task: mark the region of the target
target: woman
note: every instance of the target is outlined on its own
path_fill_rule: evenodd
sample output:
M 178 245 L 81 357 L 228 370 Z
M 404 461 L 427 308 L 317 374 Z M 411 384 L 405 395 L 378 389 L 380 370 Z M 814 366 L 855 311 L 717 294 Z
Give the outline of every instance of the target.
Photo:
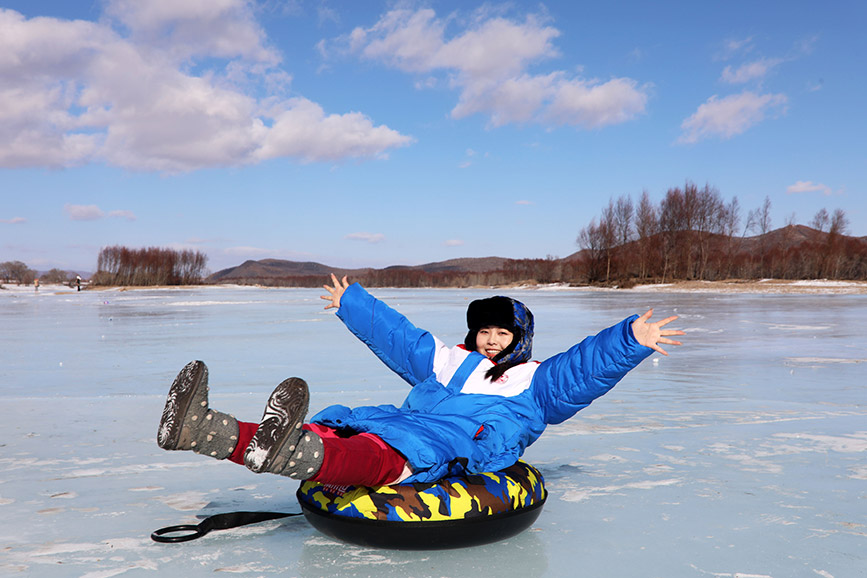
M 549 425 L 563 422 L 610 389 L 630 370 L 654 351 L 667 355 L 659 344 L 681 345 L 668 337 L 685 333 L 662 328 L 677 317 L 649 324 L 652 310 L 639 317 L 635 315 L 542 362 L 532 362 L 533 315 L 524 304 L 504 296 L 472 301 L 467 312 L 468 333 L 463 344 L 451 347 L 410 323 L 405 317 L 369 294 L 359 285 L 333 277 L 325 298 L 346 326 L 386 364 L 413 387 L 402 406 L 330 406 L 304 424 L 309 398 L 306 382 L 290 377 L 273 391 L 260 424 L 244 423 L 208 407 L 207 369 L 202 362 L 193 362 L 183 369 L 171 387 L 158 434 L 158 444 L 167 450 L 186 449 L 243 464 L 256 473 L 265 472 L 335 484 L 376 486 L 404 482 L 432 482 L 446 476 L 499 470 L 512 465 Z

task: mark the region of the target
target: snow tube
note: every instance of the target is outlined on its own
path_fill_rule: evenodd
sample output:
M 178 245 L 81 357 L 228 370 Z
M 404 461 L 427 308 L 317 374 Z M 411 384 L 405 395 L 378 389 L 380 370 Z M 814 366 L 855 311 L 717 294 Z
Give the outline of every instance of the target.
M 336 539 L 368 547 L 422 550 L 454 548 L 483 544 L 511 537 L 530 527 L 538 517 L 547 496 L 542 475 L 527 462 L 520 461 L 498 472 L 445 478 L 433 483 L 400 484 L 376 487 L 336 486 L 307 481 L 302 483 L 297 494 L 303 513 L 311 525 L 322 533 Z

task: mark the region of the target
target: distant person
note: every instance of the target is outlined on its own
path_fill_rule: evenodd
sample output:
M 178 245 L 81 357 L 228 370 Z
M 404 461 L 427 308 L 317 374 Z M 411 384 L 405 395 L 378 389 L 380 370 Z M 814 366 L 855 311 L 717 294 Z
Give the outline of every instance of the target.
M 80 291 L 81 289 L 81 279 L 80 275 L 77 275 L 76 277 L 76 281 L 77 291 Z
M 497 471 L 512 465 L 549 425 L 562 422 L 608 391 L 628 372 L 654 351 L 667 355 L 659 344 L 681 345 L 667 337 L 685 334 L 678 330 L 663 329 L 675 316 L 650 324 L 651 310 L 640 316 L 635 315 L 542 362 L 530 362 L 534 324 L 533 315 L 523 303 L 502 295 L 473 301 L 467 311 L 468 332 L 463 344 L 451 347 L 410 323 L 404 316 L 370 295 L 359 285 L 332 276 L 332 285 L 324 285 L 329 294 L 322 296 L 344 324 L 388 366 L 413 386 L 402 406 L 327 407 L 304 424 L 309 398 L 307 384 L 300 378 L 288 378 L 273 391 L 259 424 L 243 422 L 208 407 L 208 370 L 202 361 L 191 362 L 178 374 L 170 389 L 158 432 L 158 444 L 166 450 L 188 450 L 245 465 L 253 471 L 343 485 L 379 486 L 403 482 L 432 482 L 447 476 Z M 339 362 L 339 352 L 333 352 L 335 364 Z
M 39 288 L 39 280 L 37 277 L 35 280 L 34 278 L 34 283 L 35 291 L 38 292 Z

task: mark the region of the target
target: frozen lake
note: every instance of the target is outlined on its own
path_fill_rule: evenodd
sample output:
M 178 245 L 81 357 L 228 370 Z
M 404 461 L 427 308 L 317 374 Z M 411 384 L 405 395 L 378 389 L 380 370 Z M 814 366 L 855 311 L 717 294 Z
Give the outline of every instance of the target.
M 401 403 L 408 387 L 374 358 L 323 305 L 317 290 L 218 287 L 177 290 L 101 291 L 0 291 L 0 576 L 107 578 L 120 575 L 209 576 L 218 571 L 245 576 L 376 577 L 540 576 L 849 578 L 867 576 L 867 296 L 619 292 L 541 289 L 504 292 L 525 302 L 536 315 L 535 359 L 543 359 L 630 315 L 655 306 L 656 319 L 675 313 L 682 318 L 672 325 L 687 331 L 683 347 L 669 349 L 671 357 L 652 356 L 607 395 L 566 423 L 549 429 L 524 456 L 544 474 L 550 497 L 534 528 L 516 537 L 486 546 L 441 552 L 384 551 L 347 546 L 320 535 L 299 517 L 221 532 L 184 544 L 154 544 L 149 533 L 162 526 L 196 522 L 198 516 L 236 510 L 298 511 L 295 482 L 184 452 L 166 452 L 156 447 L 155 436 L 166 393 L 177 371 L 190 360 L 203 359 L 210 367 L 212 407 L 257 422 L 271 389 L 288 376 L 299 375 L 311 385 L 311 412 L 337 402 L 348 405 Z M 448 343 L 462 342 L 467 302 L 503 291 L 376 289 L 373 293 Z

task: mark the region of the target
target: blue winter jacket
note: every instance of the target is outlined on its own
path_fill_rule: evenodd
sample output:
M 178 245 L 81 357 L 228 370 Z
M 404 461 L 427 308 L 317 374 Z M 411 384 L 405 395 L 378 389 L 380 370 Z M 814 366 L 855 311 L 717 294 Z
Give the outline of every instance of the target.
M 376 434 L 406 457 L 413 474 L 406 482 L 432 482 L 446 476 L 499 470 L 512 465 L 549 425 L 564 421 L 608 391 L 631 369 L 652 353 L 651 349 L 639 344 L 632 333 L 631 324 L 637 316 L 633 316 L 540 363 L 531 361 L 511 368 L 500 379 L 493 383 L 483 375 L 494 363 L 481 354 L 467 351 L 463 346 L 449 347 L 429 333 L 412 325 L 404 316 L 373 297 L 357 284 L 353 284 L 343 294 L 337 315 L 385 364 L 413 386 L 402 406 L 385 405 L 350 408 L 339 405 L 328 407 L 313 417 L 312 422 L 335 428 Z

